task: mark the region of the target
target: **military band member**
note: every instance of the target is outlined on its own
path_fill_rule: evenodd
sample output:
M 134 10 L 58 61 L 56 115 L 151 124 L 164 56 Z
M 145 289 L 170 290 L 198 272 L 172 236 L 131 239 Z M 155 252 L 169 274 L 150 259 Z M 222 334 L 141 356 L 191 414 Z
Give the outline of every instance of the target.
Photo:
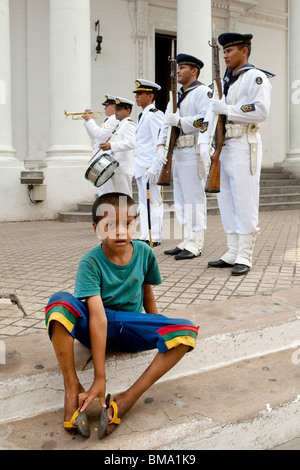
M 213 99 L 212 104 L 212 109 L 215 114 L 226 115 L 226 127 L 225 142 L 220 157 L 220 191 L 218 199 L 223 228 L 227 236 L 227 252 L 217 261 L 208 262 L 209 267 L 219 268 L 232 267 L 232 275 L 245 275 L 252 266 L 252 256 L 258 230 L 260 177 L 262 158 L 262 145 L 258 125 L 267 119 L 269 113 L 271 101 L 271 86 L 268 77 L 275 76 L 256 68 L 248 63 L 251 47 L 252 34 L 223 33 L 219 36 L 218 40 L 224 51 L 224 58 L 227 69 L 223 84 L 224 93 L 221 100 Z
M 178 136 L 173 154 L 173 158 L 175 162 L 173 174 L 174 198 L 176 216 L 184 231 L 184 239 L 178 246 L 173 249 L 165 251 L 165 254 L 174 255 L 176 260 L 191 259 L 200 255 L 204 244 L 204 233 L 207 227 L 207 214 L 205 190 L 205 172 L 203 161 L 207 158 L 208 140 L 207 124 L 204 120 L 212 95 L 210 88 L 202 84 L 198 79 L 201 70 L 204 65 L 202 61 L 190 55 L 180 53 L 176 58 L 177 66 L 177 80 L 182 86 L 178 94 L 177 113 L 170 113 L 170 103 L 165 114 L 165 121 L 160 133 L 159 144 L 157 149 L 158 159 L 162 165 L 166 163 L 164 147 L 169 126 L 176 126 L 178 130 Z M 199 131 L 201 133 L 203 145 L 200 146 L 200 152 L 197 144 Z
M 93 118 L 93 115 L 89 113 L 90 109 L 86 109 L 87 113 L 83 115 L 84 121 L 85 119 L 84 125 L 90 138 L 94 140 L 94 147 L 93 145 L 94 154 L 99 151 L 99 144 L 105 142 L 110 139 L 112 135 L 118 124 L 115 114 L 116 113 L 115 106 L 115 97 L 109 94 L 107 94 L 102 104 L 104 106 L 106 117 L 105 121 L 99 126 L 98 126 Z M 113 183 L 110 179 L 106 183 L 98 188 L 98 193 L 99 195 L 103 194 L 107 192 L 113 192 Z M 96 155 L 100 155 L 100 151 L 99 153 Z
M 114 187 L 108 192 L 121 192 L 127 194 L 132 197 L 132 179 L 134 175 L 134 151 L 136 139 L 136 124 L 130 117 L 134 103 L 126 98 L 116 97 L 115 102 L 116 117 L 118 124 L 111 137 L 107 142 L 100 143 L 99 148 L 103 151 L 111 154 L 112 156 L 119 164 L 110 180 Z
M 153 247 L 160 245 L 162 237 L 163 209 L 163 204 L 161 191 L 161 187 L 156 184 L 160 173 L 161 166 L 156 157 L 156 150 L 158 135 L 164 119 L 164 113 L 156 108 L 153 104 L 158 92 L 161 88 L 158 84 L 144 79 L 136 79 L 136 85 L 135 96 L 137 105 L 141 107 L 142 111 L 139 116 L 136 131 L 136 145 L 134 165 L 135 176 L 138 188 L 139 205 L 140 213 L 140 224 L 141 232 L 140 239 L 149 243 L 149 234 L 147 204 L 147 183 L 149 183 L 150 197 L 150 202 L 151 232 L 153 243 Z

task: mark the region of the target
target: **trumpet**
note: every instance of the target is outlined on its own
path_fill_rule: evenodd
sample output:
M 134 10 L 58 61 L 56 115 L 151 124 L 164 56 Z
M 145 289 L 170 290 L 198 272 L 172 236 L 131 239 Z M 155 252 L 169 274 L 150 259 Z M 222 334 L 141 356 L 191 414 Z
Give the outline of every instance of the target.
M 93 114 L 95 119 L 99 119 L 101 117 L 102 113 L 101 111 L 90 111 L 87 113 L 86 111 L 84 112 L 67 112 L 65 109 L 64 113 L 66 118 L 70 116 L 72 116 L 72 120 L 81 120 L 83 119 L 83 115 L 85 114 Z M 79 117 L 74 117 L 77 116 Z

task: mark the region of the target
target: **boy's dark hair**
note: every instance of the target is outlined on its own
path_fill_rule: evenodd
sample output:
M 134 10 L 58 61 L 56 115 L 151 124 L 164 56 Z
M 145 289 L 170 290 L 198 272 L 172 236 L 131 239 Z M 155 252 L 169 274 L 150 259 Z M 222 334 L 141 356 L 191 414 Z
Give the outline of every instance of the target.
M 128 195 L 124 193 L 116 192 L 106 193 L 98 197 L 94 202 L 92 208 L 92 221 L 96 226 L 100 220 L 104 217 L 105 213 L 101 213 L 104 211 L 99 210 L 100 206 L 104 205 L 110 205 L 114 207 L 121 205 L 127 205 L 128 207 L 136 205 L 135 201 Z M 136 211 L 131 215 L 136 215 Z

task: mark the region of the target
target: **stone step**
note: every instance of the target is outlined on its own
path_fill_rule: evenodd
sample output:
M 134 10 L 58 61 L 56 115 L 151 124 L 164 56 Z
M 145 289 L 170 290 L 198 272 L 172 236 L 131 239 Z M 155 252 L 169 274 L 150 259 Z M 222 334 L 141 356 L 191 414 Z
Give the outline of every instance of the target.
M 261 186 L 260 191 L 260 196 L 270 194 L 288 194 L 295 193 L 300 194 L 300 186 L 299 181 L 297 185 L 276 185 L 272 186 L 268 185 L 264 186 Z
M 280 180 L 288 180 L 292 179 L 292 176 L 290 174 L 276 171 L 275 172 L 271 171 L 267 172 L 268 171 L 262 171 L 261 174 L 261 179 L 264 180 L 275 180 L 273 179 Z
M 299 184 L 299 180 L 297 179 L 261 179 L 260 182 L 260 187 L 269 186 L 274 186 L 272 187 L 281 186 L 298 186 Z
M 262 168 L 260 184 L 261 189 L 260 200 L 260 211 L 282 210 L 299 209 L 300 193 L 300 180 L 286 172 L 282 172 L 280 168 Z M 91 218 L 91 211 L 92 203 L 86 203 L 84 202 L 77 205 L 77 210 L 58 214 L 58 220 L 65 222 L 87 221 L 90 222 Z M 165 211 L 168 216 L 174 213 L 173 186 L 171 181 L 170 186 L 163 188 L 164 194 Z M 219 214 L 219 210 L 216 195 L 212 194 L 207 197 L 207 204 L 208 214 L 214 215 Z M 137 183 L 133 181 L 133 196 L 135 201 L 138 201 Z
M 99 441 L 97 437 L 99 414 L 99 406 L 96 399 L 88 408 L 88 416 L 92 433 L 87 440 L 79 435 L 70 437 L 62 428 L 63 414 L 62 409 L 0 425 L 0 449 L 47 450 L 101 450 L 100 460 L 114 455 L 110 451 L 118 455 L 117 450 L 131 451 L 142 450 L 146 451 L 141 458 L 149 458 L 157 450 L 162 457 L 166 451 L 172 451 L 172 456 L 177 455 L 176 450 L 184 451 L 184 455 L 194 458 L 194 450 L 270 450 L 295 439 L 300 435 L 300 414 L 299 397 L 300 367 L 291 361 L 298 351 L 294 348 L 239 361 L 232 364 L 155 384 L 139 399 L 135 405 L 124 417 L 114 433 Z
M 279 195 L 278 198 L 275 194 L 273 201 L 269 200 L 269 202 L 260 202 L 259 209 L 261 211 L 289 210 L 300 209 L 300 193 L 295 195 L 294 196 L 294 200 L 286 201 L 281 201 Z M 75 211 L 73 212 L 66 212 L 58 214 L 58 220 L 64 222 L 91 222 L 91 212 Z M 219 210 L 217 201 L 216 197 L 212 199 L 208 199 L 207 204 L 207 209 L 208 215 L 215 215 L 219 214 Z M 164 212 L 164 217 L 174 217 L 174 204 L 171 200 L 169 201 L 165 201 Z M 269 197 L 272 198 L 273 194 Z
M 271 353 L 300 346 L 300 287 L 276 292 L 269 296 L 259 295 L 218 302 L 214 302 L 185 308 L 183 312 L 177 309 L 160 312 L 177 318 L 186 317 L 200 327 L 196 350 L 188 355 L 164 377 L 162 381 L 171 380 L 226 366 L 241 361 Z M 4 341 L 6 353 L 6 364 L 2 365 L 0 371 L 0 395 L 5 403 L 0 415 L 0 425 L 59 409 L 63 406 L 64 396 L 62 379 L 51 344 L 46 333 L 10 338 Z M 107 355 L 106 366 L 107 390 L 116 393 L 128 388 L 134 378 L 141 374 L 155 355 L 154 350 L 135 354 L 111 353 Z M 93 368 L 91 363 L 82 370 L 91 353 L 76 341 L 75 357 L 81 383 L 87 389 L 93 381 Z
M 183 313 L 179 310 L 166 310 L 162 313 L 171 316 L 188 318 L 200 327 L 196 349 L 190 353 L 162 379 L 149 389 L 124 418 L 120 426 L 113 434 L 99 442 L 96 433 L 99 406 L 95 400 L 88 410 L 92 433 L 88 440 L 78 436 L 72 438 L 62 429 L 64 392 L 62 379 L 52 347 L 46 333 L 11 338 L 4 341 L 7 361 L 0 369 L 0 394 L 5 405 L 0 413 L 0 449 L 78 449 L 110 450 L 119 449 L 173 450 L 222 449 L 270 449 L 300 436 L 300 367 L 300 288 L 279 290 L 270 295 L 261 295 L 205 304 L 186 308 Z M 145 369 L 155 354 L 154 350 L 140 353 L 109 353 L 106 364 L 107 391 L 113 395 L 127 388 Z M 93 380 L 92 362 L 85 366 L 91 352 L 76 342 L 75 355 L 79 378 L 84 387 L 88 388 Z

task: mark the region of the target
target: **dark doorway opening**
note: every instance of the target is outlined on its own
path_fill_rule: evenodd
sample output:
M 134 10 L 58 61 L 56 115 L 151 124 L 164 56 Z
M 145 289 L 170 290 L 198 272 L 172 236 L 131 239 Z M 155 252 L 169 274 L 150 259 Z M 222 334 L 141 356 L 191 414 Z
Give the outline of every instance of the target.
M 175 40 L 175 57 L 176 55 L 176 36 L 167 35 L 158 33 L 156 33 L 155 38 L 155 82 L 161 86 L 161 89 L 158 95 L 155 103 L 157 108 L 165 112 L 169 99 L 169 92 L 171 88 L 171 81 L 170 77 L 171 71 L 171 64 L 169 58 L 171 55 L 171 50 L 172 40 Z

